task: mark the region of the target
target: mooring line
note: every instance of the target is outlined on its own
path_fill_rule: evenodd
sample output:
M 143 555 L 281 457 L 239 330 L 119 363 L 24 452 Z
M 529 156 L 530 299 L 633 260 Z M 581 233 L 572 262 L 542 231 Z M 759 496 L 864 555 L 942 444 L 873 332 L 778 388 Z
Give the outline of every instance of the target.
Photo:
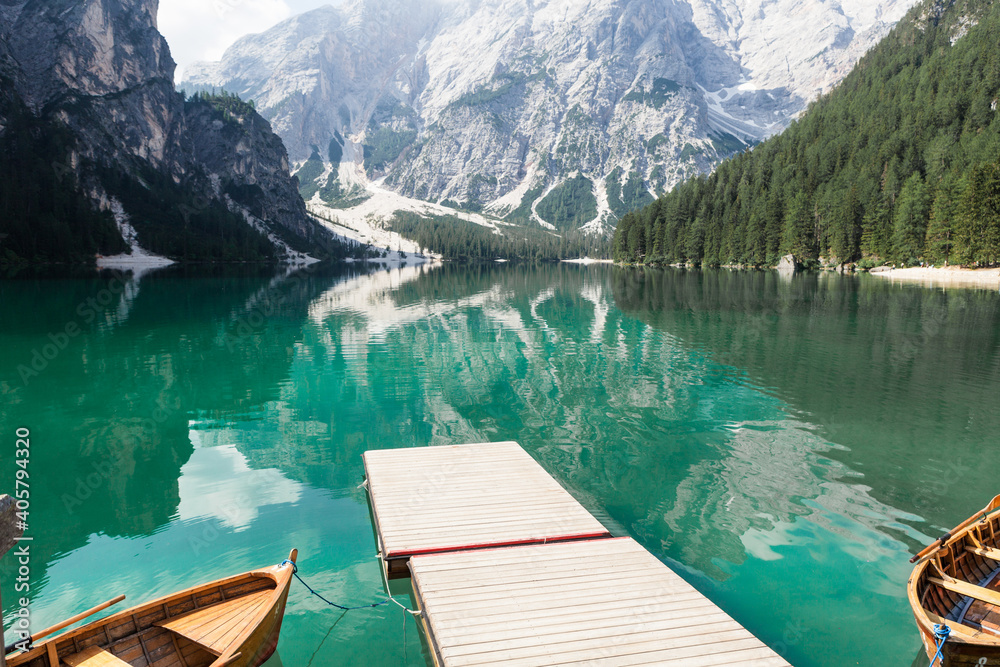
M 345 606 L 330 601 L 310 586 L 298 573 L 298 568 L 296 562 L 289 560 L 284 560 L 281 565 L 291 565 L 293 569 L 293 576 L 312 594 L 328 605 L 342 611 L 341 615 L 337 619 L 330 627 L 323 639 L 316 648 L 310 658 L 307 667 L 311 667 L 314 659 L 334 629 L 346 615 L 348 611 L 375 608 L 383 605 L 392 602 L 413 616 L 420 616 L 420 612 L 410 609 L 395 599 L 392 595 L 379 602 L 357 606 Z M 406 654 L 407 650 L 406 643 L 406 627 L 407 615 L 403 615 L 403 649 L 404 665 L 407 660 Z M 383 574 L 383 579 L 388 592 L 388 583 Z
M 306 667 L 311 667 L 314 659 L 334 629 L 346 615 L 347 611 L 343 611 L 336 621 L 331 625 L 323 639 L 314 651 Z
M 293 574 L 309 591 L 313 595 L 317 597 L 328 605 L 346 612 L 347 611 L 372 608 L 380 606 L 389 602 L 391 597 L 379 602 L 357 606 L 344 606 L 336 603 L 329 600 L 319 593 L 308 584 L 302 578 L 298 573 L 298 567 L 292 560 L 284 560 L 281 565 L 291 564 L 293 568 Z

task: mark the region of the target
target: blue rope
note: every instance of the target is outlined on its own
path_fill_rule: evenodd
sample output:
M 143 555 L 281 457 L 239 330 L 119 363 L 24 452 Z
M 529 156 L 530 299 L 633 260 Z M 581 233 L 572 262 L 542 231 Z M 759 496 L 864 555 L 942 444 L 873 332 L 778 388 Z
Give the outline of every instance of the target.
M 931 662 L 929 667 L 934 667 L 938 660 L 942 660 L 942 666 L 943 664 L 943 659 L 942 655 L 944 646 L 951 633 L 950 627 L 943 623 L 942 624 L 934 626 L 934 635 L 937 641 L 937 651 L 934 658 Z
M 288 564 L 292 565 L 293 569 L 293 574 L 309 591 L 313 595 L 317 597 L 328 605 L 344 611 L 374 608 L 390 602 L 390 599 L 386 599 L 380 602 L 359 606 L 349 607 L 340 605 L 328 600 L 307 584 L 298 574 L 298 569 L 296 564 L 292 561 L 286 559 L 279 565 L 284 566 Z

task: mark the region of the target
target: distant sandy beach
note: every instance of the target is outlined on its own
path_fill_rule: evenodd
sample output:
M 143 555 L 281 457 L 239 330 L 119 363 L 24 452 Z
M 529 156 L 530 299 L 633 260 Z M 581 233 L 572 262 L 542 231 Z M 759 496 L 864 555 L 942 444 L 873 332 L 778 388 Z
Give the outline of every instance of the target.
M 1000 268 L 984 269 L 967 269 L 956 267 L 911 267 L 913 268 L 893 269 L 883 268 L 873 270 L 870 274 L 895 281 L 900 281 L 922 283 L 930 286 L 951 287 L 975 287 L 995 290 L 1000 289 Z

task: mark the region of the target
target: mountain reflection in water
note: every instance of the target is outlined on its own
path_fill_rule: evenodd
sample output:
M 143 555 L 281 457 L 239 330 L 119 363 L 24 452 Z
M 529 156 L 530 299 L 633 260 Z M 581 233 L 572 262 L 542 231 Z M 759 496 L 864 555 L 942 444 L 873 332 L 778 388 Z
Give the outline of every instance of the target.
M 623 269 L 604 266 L 446 265 L 377 272 L 319 267 L 300 272 L 214 271 L 177 268 L 131 277 L 28 278 L 0 283 L 1 432 L 26 424 L 32 431 L 35 622 L 44 625 L 92 605 L 108 590 L 127 592 L 131 603 L 218 576 L 277 561 L 298 546 L 305 579 L 332 599 L 358 604 L 382 599 L 359 457 L 365 449 L 515 439 L 616 533 L 634 536 L 796 665 L 910 664 L 918 643 L 903 592 L 910 552 L 981 505 L 994 493 L 992 469 L 980 456 L 994 446 L 1000 418 L 993 405 L 1000 383 L 998 295 L 968 290 L 936 291 L 851 277 L 802 275 L 783 281 L 776 273 Z M 339 618 L 297 586 L 291 596 L 279 651 L 287 664 L 425 664 L 414 625 L 402 640 L 403 615 L 391 606 Z M 18 370 L 70 321 L 83 331 L 26 383 Z M 114 279 L 125 285 L 86 322 L 77 310 L 91 298 L 106 297 Z M 12 600 L 11 564 L 2 564 L 3 596 Z

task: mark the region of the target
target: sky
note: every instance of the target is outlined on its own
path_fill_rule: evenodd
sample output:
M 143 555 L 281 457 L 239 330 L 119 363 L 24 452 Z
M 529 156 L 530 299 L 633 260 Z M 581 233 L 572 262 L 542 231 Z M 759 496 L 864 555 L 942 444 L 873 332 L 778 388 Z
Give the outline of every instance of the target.
M 289 17 L 320 6 L 331 4 L 339 4 L 341 0 L 160 0 L 158 19 L 158 28 L 167 40 L 174 59 L 178 65 L 175 79 L 180 82 L 185 67 L 195 61 L 220 59 L 226 48 L 239 38 L 247 34 L 261 32 Z

